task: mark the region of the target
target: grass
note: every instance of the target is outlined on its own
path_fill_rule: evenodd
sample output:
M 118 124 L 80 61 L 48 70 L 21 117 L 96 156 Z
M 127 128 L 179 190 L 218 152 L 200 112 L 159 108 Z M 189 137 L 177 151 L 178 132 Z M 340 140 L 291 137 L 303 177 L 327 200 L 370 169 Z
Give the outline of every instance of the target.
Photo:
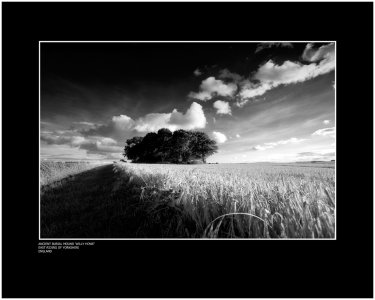
M 333 163 L 273 164 L 174 165 L 115 163 L 114 164 L 90 166 L 90 169 L 76 173 L 67 177 L 54 176 L 61 179 L 42 186 L 41 201 L 41 237 L 136 238 L 335 238 L 335 172 Z M 67 168 L 72 169 L 85 168 L 84 165 Z M 65 169 L 64 174 L 71 172 Z
M 102 164 L 103 163 L 97 162 L 70 161 L 41 161 L 40 168 L 40 182 L 41 186 L 52 183 L 52 182 L 60 180 L 68 176 L 80 173 L 80 172 L 88 170 Z
M 155 232 L 161 237 L 200 238 L 328 238 L 334 238 L 335 228 L 335 177 L 334 164 L 238 164 L 202 165 L 196 166 L 182 165 L 115 164 L 115 169 L 122 179 L 122 183 L 139 187 L 140 206 L 149 213 L 138 233 L 146 237 L 150 232 Z

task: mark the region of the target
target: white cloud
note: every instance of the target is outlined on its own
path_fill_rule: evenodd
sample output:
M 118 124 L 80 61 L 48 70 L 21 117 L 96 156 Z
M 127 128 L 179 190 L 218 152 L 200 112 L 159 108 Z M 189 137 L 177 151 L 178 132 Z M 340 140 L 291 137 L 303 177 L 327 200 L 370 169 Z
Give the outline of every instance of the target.
M 194 69 L 194 72 L 193 72 L 196 77 L 197 75 L 197 77 L 203 74 L 199 69 L 198 67 L 195 71 Z
M 330 122 L 330 120 L 325 120 L 322 122 L 326 125 L 328 125 Z
M 202 106 L 194 101 L 187 110 L 185 114 L 180 112 L 175 109 L 169 113 L 151 113 L 139 118 L 135 120 L 130 117 L 125 115 L 113 116 L 111 122 L 86 130 L 81 130 L 79 131 L 82 135 L 90 137 L 95 136 L 106 136 L 115 137 L 117 140 L 124 137 L 127 134 L 134 134 L 134 131 L 141 132 L 154 132 L 162 128 L 167 128 L 173 131 L 180 129 L 190 130 L 195 129 L 204 128 L 206 125 L 206 118 Z
M 115 140 L 111 138 L 110 138 L 105 137 L 101 139 L 100 143 L 103 145 L 115 145 L 117 144 L 116 140 Z
M 134 122 L 134 130 L 141 132 L 145 132 L 156 131 L 162 128 L 167 128 L 173 131 L 180 129 L 190 130 L 200 128 L 204 128 L 206 124 L 206 118 L 204 114 L 203 109 L 201 105 L 195 102 L 193 102 L 190 107 L 185 114 L 179 112 L 175 109 L 170 113 L 152 113 L 138 119 Z
M 237 85 L 233 83 L 226 84 L 221 80 L 216 80 L 215 77 L 208 77 L 207 79 L 203 80 L 200 86 L 200 90 L 198 93 L 192 92 L 189 93 L 189 97 L 191 97 L 200 100 L 205 101 L 209 100 L 216 95 L 219 96 L 226 96 L 230 97 L 234 95 L 234 94 L 237 90 Z
M 238 134 L 236 134 L 236 138 L 240 138 L 240 135 Z
M 215 113 L 220 114 L 227 114 L 231 115 L 231 109 L 229 103 L 224 101 L 219 100 L 213 103 L 213 107 L 216 108 L 217 112 Z
M 291 138 L 286 140 L 282 140 L 275 142 L 264 143 L 263 145 L 257 145 L 251 148 L 251 150 L 256 150 L 254 151 L 260 150 L 264 150 L 273 148 L 279 145 L 294 144 L 296 144 L 308 140 L 306 139 L 301 139 L 293 137 L 294 138 Z
M 123 130 L 127 130 L 131 129 L 134 124 L 134 121 L 129 117 L 125 115 L 121 115 L 119 116 L 113 116 L 112 121 L 117 129 Z
M 336 128 L 334 127 L 330 127 L 332 128 L 326 128 L 320 129 L 316 131 L 311 135 L 315 136 L 326 136 L 330 137 L 335 138 L 336 134 Z
M 260 67 L 254 77 L 256 79 L 260 80 L 263 84 L 267 84 L 271 86 L 271 87 L 275 87 L 281 84 L 288 84 L 302 82 L 315 77 L 319 75 L 327 73 L 334 69 L 334 60 L 324 60 L 319 64 L 313 63 L 306 65 L 296 62 L 286 61 L 281 65 L 277 65 L 271 60 Z
M 223 143 L 225 143 L 227 140 L 227 136 L 226 138 L 225 134 L 218 132 L 214 131 L 212 134 L 215 141 L 220 144 Z

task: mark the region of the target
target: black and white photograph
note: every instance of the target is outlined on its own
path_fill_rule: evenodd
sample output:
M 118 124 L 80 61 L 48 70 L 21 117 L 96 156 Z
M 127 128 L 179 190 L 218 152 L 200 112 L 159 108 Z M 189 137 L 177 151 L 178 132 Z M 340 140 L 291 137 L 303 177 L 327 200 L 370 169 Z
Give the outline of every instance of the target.
M 373 277 L 374 198 L 373 139 L 374 90 L 373 3 L 358 2 L 174 1 L 79 1 L 23 2 L 9 0 L 1 2 L 1 144 L 1 276 L 0 293 L 2 298 L 131 298 L 204 298 L 219 299 L 250 298 L 372 298 L 374 294 Z
M 160 238 L 199 239 L 203 238 L 304 239 L 334 239 L 336 226 L 335 159 L 336 148 L 335 103 L 335 58 L 336 46 L 334 41 L 214 42 L 42 42 L 40 49 L 40 238 Z

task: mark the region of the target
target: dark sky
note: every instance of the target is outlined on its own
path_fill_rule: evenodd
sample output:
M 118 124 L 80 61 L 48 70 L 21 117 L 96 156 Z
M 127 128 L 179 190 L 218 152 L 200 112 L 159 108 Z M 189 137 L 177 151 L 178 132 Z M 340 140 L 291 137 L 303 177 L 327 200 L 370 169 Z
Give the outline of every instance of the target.
M 220 151 L 213 160 L 233 162 L 249 160 L 250 156 L 263 160 L 272 157 L 289 160 L 280 154 L 281 146 L 292 144 L 295 150 L 299 145 L 306 144 L 308 132 L 326 128 L 334 131 L 334 90 L 332 86 L 334 81 L 334 47 L 328 43 L 277 43 L 41 43 L 41 125 L 42 157 L 54 159 L 100 159 L 118 157 L 126 138 L 136 135 L 142 135 L 166 126 L 173 130 L 178 128 L 203 130 L 220 142 Z M 321 137 L 328 141 L 325 146 L 316 144 L 308 151 L 320 156 L 325 151 L 333 152 L 332 140 L 325 135 L 316 134 L 314 138 Z M 301 132 L 301 124 L 308 122 L 315 125 Z M 294 159 L 298 158 L 298 151 L 294 153 Z M 272 156 L 263 155 L 272 151 Z M 234 146 L 239 153 L 232 152 Z M 292 129 L 299 124 L 299 130 Z

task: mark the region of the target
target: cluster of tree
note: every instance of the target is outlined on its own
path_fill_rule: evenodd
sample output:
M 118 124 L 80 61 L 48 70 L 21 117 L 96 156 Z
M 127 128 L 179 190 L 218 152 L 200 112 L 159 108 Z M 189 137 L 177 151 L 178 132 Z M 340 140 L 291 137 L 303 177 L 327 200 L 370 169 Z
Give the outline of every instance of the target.
M 140 163 L 190 163 L 199 160 L 205 163 L 207 157 L 217 152 L 218 148 L 215 141 L 209 138 L 207 134 L 203 132 L 195 131 L 177 130 L 172 133 L 169 129 L 163 128 L 156 133 L 152 132 L 143 137 L 136 137 L 126 140 L 126 143 L 123 155 L 133 162 Z

